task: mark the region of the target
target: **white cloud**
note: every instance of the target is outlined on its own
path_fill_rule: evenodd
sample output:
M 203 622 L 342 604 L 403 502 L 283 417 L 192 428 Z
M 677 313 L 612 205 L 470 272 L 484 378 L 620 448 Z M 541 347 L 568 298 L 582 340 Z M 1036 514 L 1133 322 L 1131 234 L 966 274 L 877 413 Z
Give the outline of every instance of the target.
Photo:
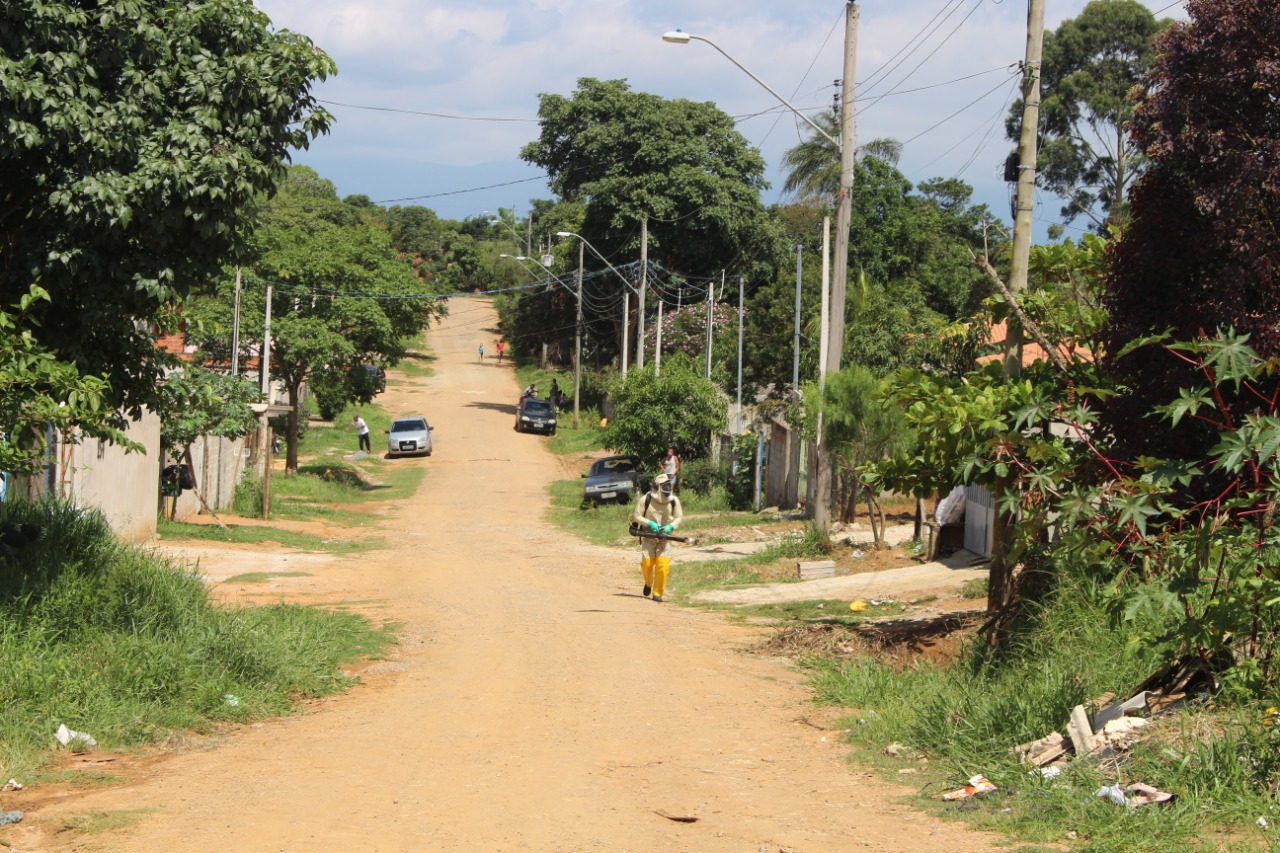
M 536 118 L 539 92 L 571 94 L 578 77 L 625 78 L 637 89 L 668 97 L 715 102 L 735 117 L 779 108 L 773 97 L 706 44 L 664 44 L 661 33 L 677 28 L 709 38 L 779 92 L 806 110 L 828 107 L 843 64 L 843 4 L 827 0 L 577 0 L 257 0 L 276 25 L 307 34 L 336 59 L 340 73 L 318 89 L 321 98 L 340 102 L 472 117 Z M 1025 5 L 987 0 L 902 0 L 895 4 L 863 4 L 858 37 L 859 139 L 891 137 L 908 143 L 901 166 L 911 180 L 958 174 L 1000 213 L 1006 189 L 996 172 L 1011 144 L 1004 139 L 1004 106 L 1013 79 L 997 69 L 1018 64 L 1025 50 Z M 365 193 L 375 198 L 415 195 L 411 182 L 429 170 L 433 187 L 422 186 L 422 194 L 439 191 L 455 168 L 460 181 L 489 173 L 506 177 L 535 173 L 518 159 L 520 147 L 537 136 L 537 124 L 464 121 L 334 107 L 338 126 L 297 160 L 316 164 L 345 193 Z M 795 117 L 784 111 L 741 121 L 739 130 L 766 155 L 775 187 L 782 152 L 800 138 Z M 448 217 L 550 193 L 541 185 L 504 188 L 501 202 L 479 193 L 423 201 Z M 1050 28 L 1079 13 L 1086 0 L 1052 4 Z M 912 51 L 937 14 L 954 3 L 959 8 Z

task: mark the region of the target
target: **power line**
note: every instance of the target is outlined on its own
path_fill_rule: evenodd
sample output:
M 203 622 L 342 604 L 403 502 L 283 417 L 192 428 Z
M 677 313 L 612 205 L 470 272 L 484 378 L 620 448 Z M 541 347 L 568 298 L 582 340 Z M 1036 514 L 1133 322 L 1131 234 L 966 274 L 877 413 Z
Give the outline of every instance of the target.
M 465 116 L 425 111 L 388 107 L 352 104 L 322 99 L 317 99 L 317 102 L 334 106 L 352 109 L 395 113 L 464 121 L 492 122 L 505 123 L 537 123 L 539 119 L 514 118 L 508 117 L 485 117 Z

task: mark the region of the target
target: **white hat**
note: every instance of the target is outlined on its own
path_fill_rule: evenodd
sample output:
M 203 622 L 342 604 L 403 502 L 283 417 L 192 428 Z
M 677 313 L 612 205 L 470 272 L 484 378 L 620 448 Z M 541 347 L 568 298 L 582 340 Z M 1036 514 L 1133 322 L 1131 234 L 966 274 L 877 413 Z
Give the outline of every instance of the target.
M 660 473 L 654 478 L 653 482 L 655 486 L 660 486 L 669 482 L 670 482 L 670 477 L 664 473 Z

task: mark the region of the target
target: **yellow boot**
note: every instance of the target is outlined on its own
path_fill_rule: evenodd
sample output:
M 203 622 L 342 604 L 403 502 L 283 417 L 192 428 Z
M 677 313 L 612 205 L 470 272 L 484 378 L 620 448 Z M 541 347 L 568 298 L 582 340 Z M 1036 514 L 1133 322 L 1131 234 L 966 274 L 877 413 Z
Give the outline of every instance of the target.
M 644 584 L 642 594 L 646 597 L 650 596 L 654 581 L 653 573 L 654 569 L 654 558 L 642 557 L 641 562 L 641 567 Z
M 652 599 L 655 601 L 662 601 L 663 596 L 670 569 L 670 558 L 663 556 L 659 556 L 655 558 L 655 573 Z

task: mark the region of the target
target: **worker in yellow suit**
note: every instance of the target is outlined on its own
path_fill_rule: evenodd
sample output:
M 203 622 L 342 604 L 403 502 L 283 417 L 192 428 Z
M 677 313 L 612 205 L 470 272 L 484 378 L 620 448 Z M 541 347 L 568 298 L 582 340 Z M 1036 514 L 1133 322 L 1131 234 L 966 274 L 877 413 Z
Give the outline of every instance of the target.
M 631 518 L 632 526 L 652 533 L 671 534 L 681 523 L 683 516 L 680 500 L 673 493 L 673 484 L 670 477 L 664 473 L 654 478 L 652 489 L 638 499 Z M 642 553 L 641 566 L 644 583 L 642 594 L 656 601 L 662 602 L 670 569 L 670 558 L 665 556 L 668 540 L 641 536 Z

